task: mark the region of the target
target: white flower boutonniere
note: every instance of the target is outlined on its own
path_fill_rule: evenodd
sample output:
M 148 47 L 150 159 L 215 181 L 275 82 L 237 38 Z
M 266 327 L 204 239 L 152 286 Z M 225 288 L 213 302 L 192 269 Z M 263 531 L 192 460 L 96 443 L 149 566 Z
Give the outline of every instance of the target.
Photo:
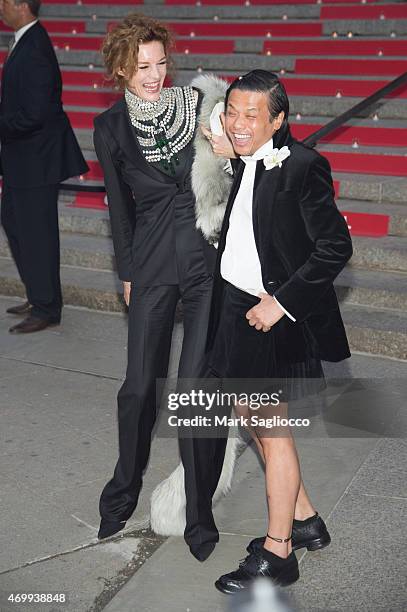
M 265 166 L 266 170 L 269 170 L 277 166 L 281 168 L 283 161 L 291 155 L 290 151 L 288 147 L 289 146 L 285 146 L 280 149 L 275 148 L 270 154 L 265 156 L 263 161 Z

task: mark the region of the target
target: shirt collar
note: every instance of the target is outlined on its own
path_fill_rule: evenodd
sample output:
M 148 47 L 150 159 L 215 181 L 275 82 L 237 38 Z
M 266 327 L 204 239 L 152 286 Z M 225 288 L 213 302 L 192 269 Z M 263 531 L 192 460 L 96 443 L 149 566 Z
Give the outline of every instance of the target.
M 14 32 L 15 43 L 17 43 L 24 34 L 29 29 L 35 24 L 39 21 L 36 18 L 35 20 L 27 24 Z
M 272 138 L 264 144 L 256 151 L 255 151 L 253 155 L 249 156 L 241 156 L 240 159 L 241 159 L 246 163 L 252 161 L 256 161 L 264 159 L 265 156 L 269 154 L 273 151 L 273 138 Z

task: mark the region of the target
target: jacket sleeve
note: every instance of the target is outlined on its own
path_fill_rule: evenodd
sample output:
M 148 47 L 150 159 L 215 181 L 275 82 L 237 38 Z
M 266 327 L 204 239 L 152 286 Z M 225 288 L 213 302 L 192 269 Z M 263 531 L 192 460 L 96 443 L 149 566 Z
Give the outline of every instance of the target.
M 300 202 L 300 210 L 308 237 L 314 242 L 314 250 L 304 264 L 280 287 L 275 291 L 274 296 L 293 317 L 299 322 L 304 321 L 313 311 L 316 305 L 352 256 L 352 244 L 346 221 L 337 208 L 334 198 L 334 192 L 329 162 L 319 154 L 310 165 L 304 185 Z
M 51 95 L 55 85 L 54 81 L 55 75 L 53 67 L 49 59 L 40 49 L 33 47 L 30 56 L 30 60 L 24 67 L 21 77 L 22 89 L 19 98 L 21 102 L 19 108 L 14 112 L 0 115 L 0 138 L 9 139 L 19 138 L 41 128 L 47 117 Z
M 120 280 L 125 281 L 132 281 L 132 244 L 135 227 L 135 202 L 131 191 L 129 187 L 123 180 L 119 171 L 114 162 L 109 148 L 107 144 L 101 128 L 96 122 L 95 124 L 94 139 L 94 145 L 98 159 L 103 169 L 105 186 L 107 194 L 109 214 L 110 218 L 112 235 L 118 273 Z

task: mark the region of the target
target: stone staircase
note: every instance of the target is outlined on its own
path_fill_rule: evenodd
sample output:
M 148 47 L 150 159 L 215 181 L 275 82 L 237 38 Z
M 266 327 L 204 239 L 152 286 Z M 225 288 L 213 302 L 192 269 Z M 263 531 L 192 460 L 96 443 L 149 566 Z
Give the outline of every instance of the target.
M 199 72 L 210 71 L 228 79 L 258 66 L 279 72 L 290 96 L 292 126 L 295 137 L 302 139 L 407 69 L 407 4 L 400 2 L 303 0 L 299 2 L 223 0 L 176 0 L 115 3 L 90 0 L 60 2 L 55 0 L 42 5 L 42 19 L 56 46 L 64 81 L 64 103 L 91 169 L 79 182 L 91 185 L 102 184 L 102 176 L 92 145 L 92 119 L 117 99 L 118 95 L 104 79 L 99 48 L 108 24 L 136 9 L 171 23 L 177 37 L 175 60 L 178 68 L 175 84 L 187 84 Z M 318 147 L 332 165 L 339 208 L 347 218 L 354 241 L 354 257 L 335 283 L 353 350 L 407 360 L 407 245 L 405 239 L 407 232 L 407 90 L 406 86 L 354 119 L 321 142 Z M 120 284 L 114 271 L 114 262 L 107 211 L 101 194 L 60 193 L 61 254 L 63 291 L 66 304 L 113 311 L 123 310 L 123 304 L 118 294 Z M 0 294 L 23 295 L 3 234 L 0 238 Z M 0 30 L 0 60 L 4 55 L 9 33 L 4 26 Z

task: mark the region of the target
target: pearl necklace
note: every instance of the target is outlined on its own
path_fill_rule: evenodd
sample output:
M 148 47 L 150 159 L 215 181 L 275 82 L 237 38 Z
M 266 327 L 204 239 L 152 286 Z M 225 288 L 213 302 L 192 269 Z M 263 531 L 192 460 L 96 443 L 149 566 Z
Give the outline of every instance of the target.
M 144 156 L 148 162 L 160 162 L 167 169 L 173 170 L 173 163 L 178 164 L 179 162 L 177 155 L 191 140 L 195 132 L 197 96 L 192 87 L 173 87 L 163 89 L 158 100 L 154 102 L 147 101 L 135 95 L 126 88 L 125 93 L 125 98 L 131 122 L 135 129 Z

